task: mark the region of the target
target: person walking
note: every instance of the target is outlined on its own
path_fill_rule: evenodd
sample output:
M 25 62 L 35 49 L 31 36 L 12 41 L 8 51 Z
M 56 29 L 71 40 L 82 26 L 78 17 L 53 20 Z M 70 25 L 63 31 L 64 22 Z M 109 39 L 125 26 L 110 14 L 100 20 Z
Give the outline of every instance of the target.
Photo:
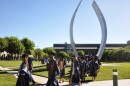
M 16 84 L 16 86 L 29 86 L 29 79 L 30 73 L 28 69 L 28 59 L 26 54 L 22 55 L 22 62 L 19 68 L 18 73 L 18 78 Z
M 87 69 L 86 68 L 86 61 L 85 61 L 83 56 L 81 57 L 80 68 L 80 74 L 81 82 L 82 84 L 85 80 L 85 76 L 86 72 Z
M 59 86 L 58 80 L 57 80 L 56 76 L 61 73 L 60 72 L 60 71 L 57 63 L 55 59 L 56 52 L 55 54 L 55 52 L 51 52 L 49 57 L 50 59 L 49 58 L 49 63 L 47 68 L 48 72 L 48 80 L 46 86 Z
M 96 62 L 96 57 L 93 57 L 91 62 L 90 63 L 89 68 L 90 66 L 90 76 L 91 76 L 93 81 L 95 81 L 97 76 L 98 68 L 98 64 Z
M 76 85 L 81 86 L 80 79 L 80 68 L 79 70 L 80 66 L 79 68 L 80 65 L 79 64 L 78 57 L 73 56 L 72 59 L 72 64 L 71 68 L 70 77 L 71 77 L 69 81 L 69 86 L 75 86 Z
M 34 86 L 35 82 L 36 83 L 33 78 L 32 75 L 33 66 L 33 62 L 34 58 L 32 54 L 31 56 L 31 51 L 30 50 L 26 52 L 26 54 L 28 58 L 28 70 L 29 70 L 31 74 L 30 75 L 30 80 Z
M 60 78 L 59 83 L 63 82 L 62 83 L 64 82 L 65 70 L 66 64 L 66 60 L 62 57 L 64 56 L 60 57 L 59 62 L 58 60 L 58 64 L 60 69 Z

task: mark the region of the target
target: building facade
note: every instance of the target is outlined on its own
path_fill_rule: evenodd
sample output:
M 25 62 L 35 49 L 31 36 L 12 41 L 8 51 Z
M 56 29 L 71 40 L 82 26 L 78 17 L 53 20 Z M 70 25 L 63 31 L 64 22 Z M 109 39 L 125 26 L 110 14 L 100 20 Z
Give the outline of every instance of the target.
M 100 46 L 100 44 L 77 44 L 75 45 L 78 52 L 78 50 L 82 50 L 86 53 L 84 54 L 92 55 L 96 55 Z M 72 52 L 72 48 L 70 44 L 64 43 L 66 44 L 53 44 L 53 48 L 55 49 L 57 53 L 61 51 L 64 51 L 68 53 Z M 124 47 L 129 45 L 130 43 L 128 40 L 127 44 L 106 44 L 105 49 L 110 49 L 108 50 L 115 49 L 116 49 Z

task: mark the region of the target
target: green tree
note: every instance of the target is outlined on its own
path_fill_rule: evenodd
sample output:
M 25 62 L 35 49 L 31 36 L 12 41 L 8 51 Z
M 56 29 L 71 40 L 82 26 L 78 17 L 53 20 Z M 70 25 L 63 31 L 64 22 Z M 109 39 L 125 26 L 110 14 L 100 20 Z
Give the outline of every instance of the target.
M 7 51 L 12 54 L 14 53 L 14 54 L 18 53 L 17 54 L 21 52 L 21 53 L 24 52 L 25 48 L 19 39 L 16 37 L 10 36 L 12 37 L 5 37 L 6 40 L 7 38 L 8 44 Z
M 104 50 L 103 55 L 101 59 L 102 61 L 106 61 L 106 63 L 109 59 L 109 54 L 108 56 L 109 50 Z
M 129 61 L 130 53 L 130 51 L 126 50 L 123 52 L 123 61 Z
M 64 51 L 60 51 L 59 54 L 59 56 L 65 58 L 63 59 L 69 60 L 70 58 L 70 56 Z
M 71 57 L 75 54 L 74 53 L 73 51 L 69 53 L 70 58 Z
M 112 61 L 113 60 L 112 56 L 112 52 L 114 51 L 110 50 L 109 50 L 108 54 L 109 58 L 109 61 Z
M 37 60 L 40 59 L 48 57 L 48 54 L 43 51 L 41 50 L 43 49 L 38 48 L 34 50 L 33 53 L 32 53 L 36 60 L 37 58 Z
M 43 58 L 44 54 L 44 53 L 40 48 L 36 48 L 38 49 L 35 49 L 35 51 L 37 59 L 38 60 L 42 58 Z
M 35 45 L 34 42 L 27 38 L 23 38 L 21 41 L 25 48 L 25 51 L 32 50 L 34 50 Z
M 68 58 L 70 56 L 64 51 L 60 51 L 59 53 L 59 57 L 60 56 L 64 58 Z
M 129 51 L 130 49 L 130 44 L 129 46 L 126 46 L 123 48 Z
M 46 48 L 42 50 L 49 55 L 50 55 L 51 52 L 56 52 L 55 49 L 51 48 Z
M 118 61 L 118 49 L 113 49 L 110 56 L 111 56 L 112 60 L 114 61 Z
M 122 61 L 124 56 L 123 57 L 124 49 L 122 48 L 121 47 L 118 51 L 118 55 L 119 61 Z
M 129 60 L 130 62 L 130 45 L 125 47 L 124 46 L 125 50 L 127 57 L 126 57 L 128 62 Z
M 0 52 L 6 51 L 8 46 L 8 41 L 4 38 L 0 38 Z
M 122 50 L 120 52 L 122 51 L 121 60 L 122 61 L 130 61 L 130 45 L 126 46 L 120 49 Z
M 83 50 L 79 50 L 78 53 L 79 56 L 84 56 L 84 54 L 85 54 Z
M 44 53 L 43 58 L 47 58 L 49 55 L 46 53 Z

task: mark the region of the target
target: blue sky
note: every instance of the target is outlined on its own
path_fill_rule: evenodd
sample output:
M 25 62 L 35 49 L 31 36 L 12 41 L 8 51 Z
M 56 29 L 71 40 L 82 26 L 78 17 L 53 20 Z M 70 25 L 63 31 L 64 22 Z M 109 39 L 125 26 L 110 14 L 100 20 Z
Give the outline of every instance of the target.
M 76 7 L 80 0 L 0 0 L 0 37 L 11 36 L 17 36 L 20 40 L 24 37 L 27 37 L 36 43 L 34 44 L 40 48 L 51 47 L 52 47 L 54 43 L 66 43 L 64 42 L 70 43 L 69 32 L 69 27 L 71 18 Z M 107 42 L 108 43 L 126 43 L 129 39 L 130 41 L 130 0 L 96 0 L 96 1 L 100 8 L 106 20 L 108 33 Z M 95 13 L 92 7 L 92 1 L 94 0 L 83 0 L 76 16 L 74 24 L 74 39 L 76 43 L 100 43 L 101 39 L 101 30 L 99 22 Z

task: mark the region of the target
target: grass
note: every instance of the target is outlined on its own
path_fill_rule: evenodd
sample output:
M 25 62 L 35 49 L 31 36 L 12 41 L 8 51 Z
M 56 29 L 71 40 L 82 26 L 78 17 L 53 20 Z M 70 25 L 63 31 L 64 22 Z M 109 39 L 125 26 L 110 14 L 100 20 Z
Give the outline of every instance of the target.
M 0 62 L 0 66 L 5 67 L 10 67 L 16 69 L 18 69 L 21 63 L 22 63 L 21 59 L 20 61 L 8 60 L 1 60 Z M 41 64 L 41 62 L 39 61 L 33 61 L 33 65 L 36 66 L 42 65 Z
M 5 60 L 1 60 L 0 62 L 0 66 L 5 67 L 15 67 L 16 68 L 17 66 L 18 68 L 21 63 L 21 61 L 13 61 L 15 60 L 9 61 Z
M 46 65 L 41 65 L 43 66 L 34 67 L 33 74 L 41 76 L 48 77 L 48 72 L 46 68 Z
M 0 71 L 0 86 L 15 86 L 16 82 L 16 78 L 11 74 L 7 74 L 6 72 Z
M 115 66 L 101 66 L 101 69 L 99 73 L 98 74 L 97 79 L 98 81 L 107 80 L 112 80 L 112 75 L 113 77 L 112 72 L 113 74 L 112 70 L 115 69 L 117 69 L 118 73 L 118 79 L 130 79 L 130 63 L 128 62 L 124 62 L 122 63 L 108 63 L 110 64 L 117 65 Z

